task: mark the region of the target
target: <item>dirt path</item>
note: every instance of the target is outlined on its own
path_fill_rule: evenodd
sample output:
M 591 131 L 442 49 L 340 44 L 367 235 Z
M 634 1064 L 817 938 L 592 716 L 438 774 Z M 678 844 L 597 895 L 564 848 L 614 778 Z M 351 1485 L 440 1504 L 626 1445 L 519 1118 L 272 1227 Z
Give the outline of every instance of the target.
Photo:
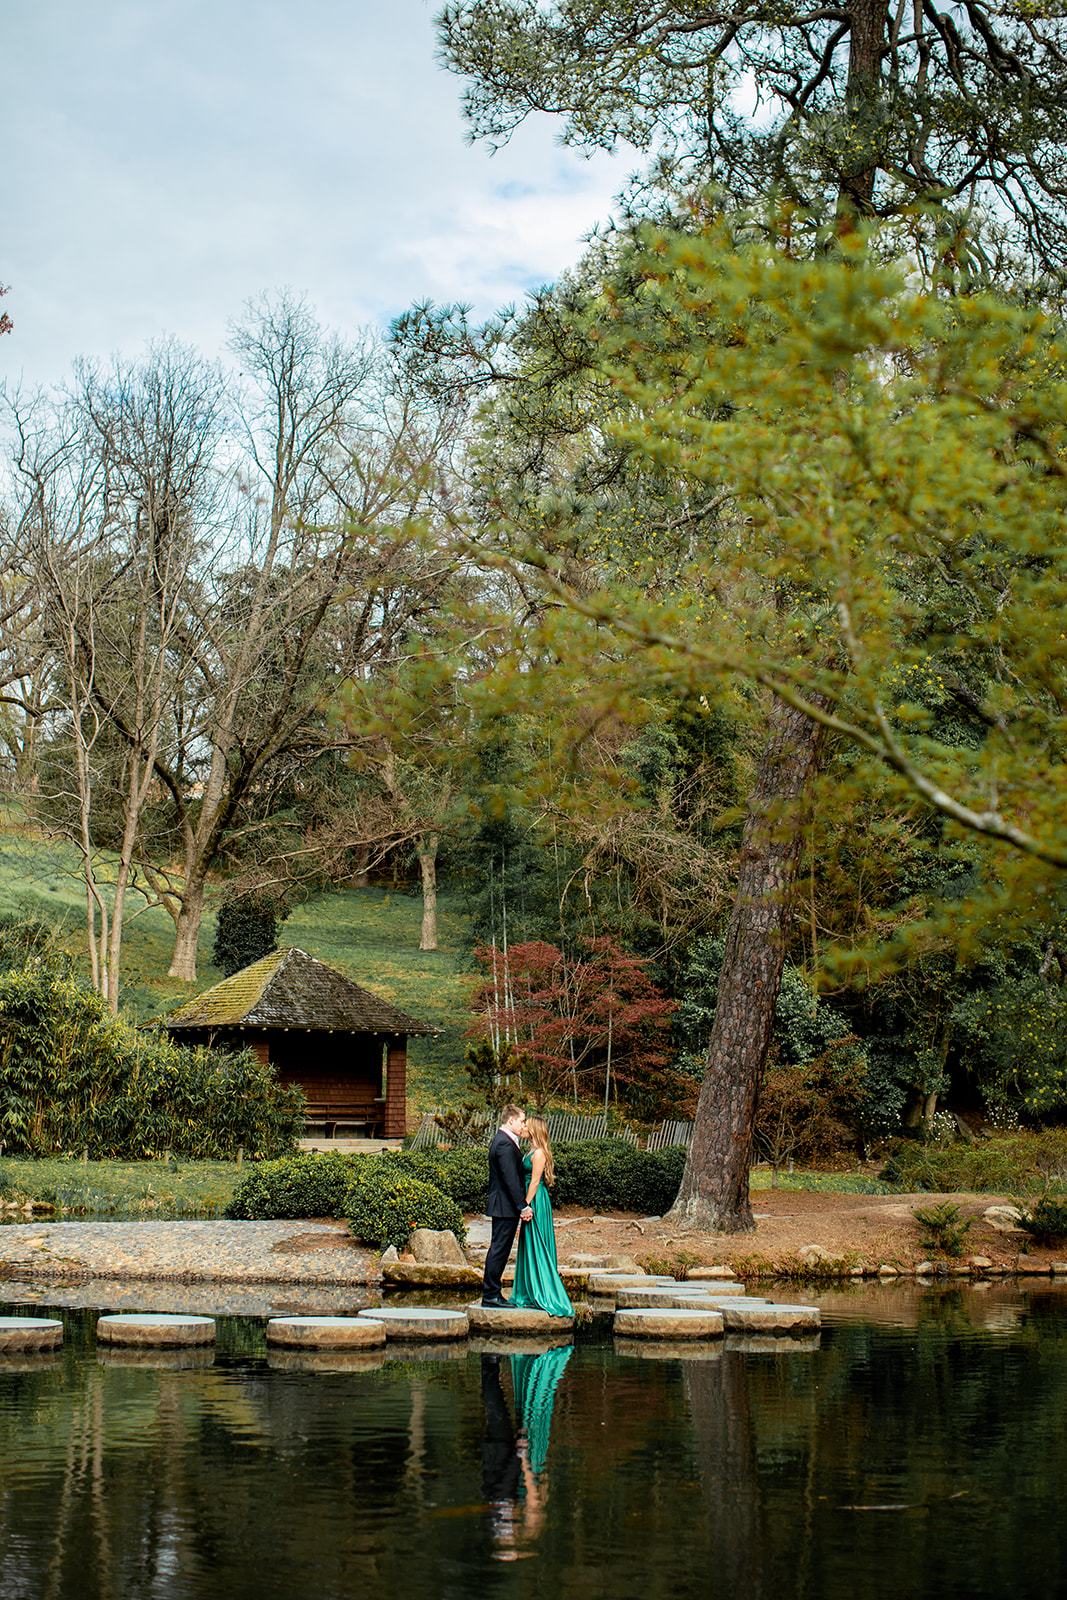
M 872 1196 L 803 1191 L 763 1190 L 752 1194 L 756 1225 L 754 1232 L 736 1235 L 710 1235 L 693 1232 L 663 1220 L 620 1215 L 596 1217 L 576 1207 L 563 1207 L 557 1214 L 557 1240 L 561 1260 L 574 1253 L 628 1253 L 645 1265 L 662 1262 L 671 1270 L 683 1265 L 722 1265 L 745 1277 L 757 1274 L 808 1275 L 830 1268 L 876 1273 L 882 1265 L 909 1272 L 930 1256 L 922 1246 L 914 1212 L 946 1201 L 959 1206 L 961 1216 L 972 1220 L 959 1265 L 982 1271 L 1050 1273 L 1053 1263 L 1067 1262 L 1067 1246 L 1050 1249 L 1029 1245 L 1022 1230 L 998 1231 L 984 1215 L 990 1207 L 1012 1204 L 1009 1198 L 986 1194 L 901 1194 Z M 818 1259 L 820 1254 L 838 1259 L 833 1263 Z

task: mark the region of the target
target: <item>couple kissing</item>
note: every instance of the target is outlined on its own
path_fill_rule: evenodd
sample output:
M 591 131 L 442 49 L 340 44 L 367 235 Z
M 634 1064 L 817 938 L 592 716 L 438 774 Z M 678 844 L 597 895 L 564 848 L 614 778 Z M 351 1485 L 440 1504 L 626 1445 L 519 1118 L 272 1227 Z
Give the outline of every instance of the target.
M 491 1241 L 484 1267 L 482 1305 L 506 1309 L 538 1309 L 550 1315 L 571 1317 L 574 1310 L 559 1276 L 549 1189 L 555 1176 L 547 1125 L 541 1117 L 527 1117 L 521 1107 L 511 1104 L 504 1107 L 501 1125 L 490 1146 L 487 1211 L 492 1223 Z M 513 1292 L 510 1302 L 503 1297 L 501 1281 L 514 1238 L 521 1223 Z M 529 1138 L 531 1149 L 525 1156 L 519 1141 Z

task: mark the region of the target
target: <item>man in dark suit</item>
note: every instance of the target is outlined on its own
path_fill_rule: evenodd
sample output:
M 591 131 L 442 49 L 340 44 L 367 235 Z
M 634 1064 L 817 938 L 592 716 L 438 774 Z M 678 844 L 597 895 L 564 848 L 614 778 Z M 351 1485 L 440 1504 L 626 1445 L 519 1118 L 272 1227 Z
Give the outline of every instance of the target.
M 532 1208 L 526 1205 L 525 1194 L 526 1188 L 522 1154 L 519 1142 L 525 1125 L 525 1115 L 520 1107 L 510 1104 L 503 1109 L 501 1126 L 490 1145 L 489 1156 L 489 1182 L 487 1211 L 492 1221 L 491 1241 L 484 1267 L 482 1305 L 506 1308 L 507 1302 L 502 1295 L 501 1280 L 520 1219 L 525 1222 L 532 1219 Z

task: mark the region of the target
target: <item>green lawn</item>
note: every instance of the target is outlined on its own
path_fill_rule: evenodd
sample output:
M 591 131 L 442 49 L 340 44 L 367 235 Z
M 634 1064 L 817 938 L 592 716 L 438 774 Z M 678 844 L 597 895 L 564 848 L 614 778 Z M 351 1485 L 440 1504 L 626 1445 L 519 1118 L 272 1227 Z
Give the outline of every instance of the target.
M 318 893 L 296 907 L 279 934 L 282 945 L 297 946 L 342 971 L 364 987 L 441 1030 L 437 1038 L 409 1040 L 409 1098 L 415 1110 L 460 1099 L 467 1088 L 462 1063 L 466 1047 L 467 995 L 473 977 L 466 968 L 462 942 L 465 919 L 459 901 L 443 893 L 439 900 L 439 951 L 419 952 L 422 908 L 421 895 L 374 888 Z M 89 969 L 85 933 L 85 902 L 76 851 L 66 842 L 49 840 L 26 829 L 20 810 L 10 807 L 0 814 L 0 914 L 34 914 L 56 927 L 61 941 L 87 975 Z M 138 897 L 132 897 L 123 938 L 121 1005 L 135 1020 L 144 1022 L 222 979 L 210 958 L 216 930 L 213 910 L 205 914 L 199 941 L 198 982 L 189 985 L 166 977 L 173 941 L 173 924 L 161 907 L 137 911 Z

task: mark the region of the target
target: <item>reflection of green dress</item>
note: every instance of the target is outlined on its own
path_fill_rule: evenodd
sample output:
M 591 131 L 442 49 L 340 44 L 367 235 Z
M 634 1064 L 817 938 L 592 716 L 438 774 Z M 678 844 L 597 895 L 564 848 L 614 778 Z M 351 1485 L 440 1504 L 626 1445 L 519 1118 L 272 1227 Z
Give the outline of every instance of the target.
M 534 1196 L 532 1221 L 521 1225 L 511 1306 L 524 1309 L 539 1309 L 555 1316 L 573 1316 L 573 1307 L 559 1277 L 551 1206 L 546 1183 L 542 1180 Z M 531 1155 L 525 1155 L 523 1164 L 528 1186 L 532 1168 Z
M 563 1371 L 573 1352 L 573 1346 L 548 1350 L 540 1355 L 513 1355 L 511 1359 L 517 1424 L 527 1435 L 531 1470 L 536 1474 L 543 1469 L 547 1455 L 556 1388 Z

